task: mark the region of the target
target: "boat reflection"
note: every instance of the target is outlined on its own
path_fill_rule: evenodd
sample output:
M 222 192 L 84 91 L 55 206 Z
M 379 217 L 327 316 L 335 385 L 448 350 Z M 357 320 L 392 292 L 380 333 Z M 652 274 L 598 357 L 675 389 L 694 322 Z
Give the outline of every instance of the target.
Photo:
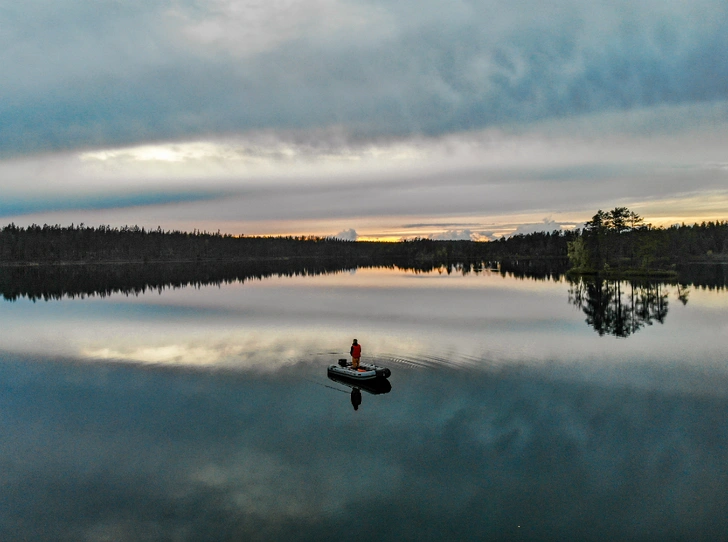
M 386 379 L 376 379 L 369 381 L 359 382 L 353 383 L 346 379 L 333 374 L 328 374 L 328 378 L 336 383 L 344 385 L 352 389 L 351 396 L 351 402 L 354 410 L 358 410 L 362 400 L 361 390 L 365 391 L 370 394 L 375 395 L 385 394 L 390 392 L 392 388 L 390 382 Z
M 358 382 L 352 382 L 347 379 L 338 376 L 334 374 L 328 374 L 328 378 L 333 381 L 351 388 L 357 388 L 374 395 L 385 394 L 390 392 L 392 387 L 390 383 L 387 379 L 376 379 L 368 381 Z

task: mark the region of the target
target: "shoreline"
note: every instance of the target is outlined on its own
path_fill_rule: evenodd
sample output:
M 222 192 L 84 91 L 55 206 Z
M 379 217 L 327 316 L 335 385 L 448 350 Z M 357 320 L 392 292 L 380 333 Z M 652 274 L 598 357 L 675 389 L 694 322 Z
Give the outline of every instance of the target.
M 633 269 L 605 270 L 599 271 L 591 270 L 571 269 L 566 272 L 567 277 L 588 277 L 593 278 L 616 279 L 677 279 L 679 276 L 679 272 L 675 270 L 649 270 Z M 684 265 L 693 265 L 693 262 L 688 262 Z M 702 263 L 711 263 L 709 262 L 699 262 Z

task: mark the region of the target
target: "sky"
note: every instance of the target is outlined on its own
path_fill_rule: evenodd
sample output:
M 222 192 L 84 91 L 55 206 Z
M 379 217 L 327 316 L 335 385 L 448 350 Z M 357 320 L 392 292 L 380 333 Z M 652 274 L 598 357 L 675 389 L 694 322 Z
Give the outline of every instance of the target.
M 0 224 L 131 225 L 252 235 L 318 235 L 357 239 L 434 238 L 488 240 L 504 235 L 578 227 L 599 209 L 627 206 L 656 226 L 728 218 L 728 6 L 724 0 L 477 1 L 405 0 L 123 0 L 30 0 L 0 8 Z

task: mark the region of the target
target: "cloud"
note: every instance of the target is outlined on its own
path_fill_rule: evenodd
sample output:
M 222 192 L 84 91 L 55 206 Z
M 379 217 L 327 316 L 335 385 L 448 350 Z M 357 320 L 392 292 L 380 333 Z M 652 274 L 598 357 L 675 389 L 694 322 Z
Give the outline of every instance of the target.
M 444 232 L 430 235 L 430 239 L 437 240 L 474 240 L 478 235 L 469 229 L 464 229 L 462 230 L 448 230 Z
M 559 225 L 584 221 L 597 209 L 623 205 L 670 222 L 720 217 L 725 207 L 725 144 L 728 121 L 728 6 L 718 0 L 680 2 L 605 0 L 590 4 L 569 0 L 547 4 L 530 0 L 511 6 L 489 0 L 443 4 L 437 1 L 367 2 L 333 0 L 253 2 L 230 0 L 124 2 L 68 0 L 63 7 L 49 0 L 40 0 L 4 12 L 8 30 L 0 56 L 6 75 L 0 83 L 0 190 L 0 216 L 13 221 L 111 223 L 263 233 L 327 234 L 348 229 L 353 217 L 360 235 L 459 237 L 468 229 L 475 239 L 504 234 L 549 215 Z
M 476 231 L 469 229 L 463 229 L 461 230 L 455 229 L 429 235 L 429 238 L 435 240 L 459 240 L 482 241 L 486 241 L 493 240 L 497 237 L 493 231 Z
M 64 196 L 51 195 L 34 197 L 29 196 L 9 197 L 0 202 L 0 217 L 7 216 L 28 215 L 51 211 L 80 211 L 84 212 L 98 210 L 121 209 L 150 206 L 176 204 L 184 202 L 198 202 L 218 199 L 225 193 L 218 190 L 214 191 L 202 190 L 180 190 L 179 188 L 162 191 L 116 192 L 102 195 L 97 193 L 71 194 Z
M 70 189 L 99 186 L 105 193 L 116 188 L 169 186 L 196 185 L 236 187 L 280 183 L 345 185 L 365 179 L 378 180 L 386 184 L 403 179 L 428 179 L 447 175 L 470 176 L 469 183 L 536 181 L 595 181 L 679 168 L 681 173 L 698 174 L 724 170 L 724 143 L 728 128 L 728 101 L 714 104 L 648 108 L 637 111 L 615 112 L 537 123 L 526 126 L 463 132 L 434 136 L 413 135 L 365 139 L 342 127 L 316 130 L 259 130 L 240 135 L 193 141 L 166 142 L 28 157 L 0 162 L 0 181 L 6 190 L 21 187 L 25 191 L 40 185 L 42 194 L 53 188 L 66 195 Z
M 475 236 L 474 240 L 481 241 L 490 241 L 494 240 L 498 237 L 494 231 L 484 231 L 476 233 L 476 238 Z
M 629 111 L 642 107 L 709 102 L 728 99 L 728 6 L 720 0 L 699 0 L 689 3 L 649 1 L 605 0 L 596 4 L 565 0 L 545 4 L 532 0 L 510 5 L 488 1 L 442 5 L 441 1 L 405 2 L 346 2 L 337 0 L 250 2 L 232 0 L 87 3 L 81 0 L 58 3 L 41 0 L 4 12 L 7 45 L 0 54 L 5 76 L 0 84 L 0 153 L 6 156 L 62 149 L 93 148 L 149 142 L 192 139 L 264 129 L 317 129 L 341 125 L 365 138 L 421 133 L 433 135 L 609 111 Z
M 410 223 L 401 225 L 403 228 L 412 229 L 423 228 L 440 227 L 438 228 L 468 227 L 477 226 L 477 223 L 462 223 L 440 222 L 424 222 L 422 223 Z
M 552 232 L 556 230 L 558 231 L 562 230 L 562 225 L 549 218 L 544 218 L 542 223 L 531 223 L 518 225 L 512 235 L 527 234 L 538 232 Z
M 334 237 L 339 239 L 352 241 L 356 241 L 358 237 L 356 230 L 352 228 L 339 232 Z

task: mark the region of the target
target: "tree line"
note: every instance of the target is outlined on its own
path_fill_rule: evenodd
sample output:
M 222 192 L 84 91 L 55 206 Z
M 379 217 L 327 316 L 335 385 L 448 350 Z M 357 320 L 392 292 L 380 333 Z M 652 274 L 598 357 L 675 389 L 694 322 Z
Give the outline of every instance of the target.
M 89 227 L 82 224 L 68 226 L 52 225 L 19 227 L 11 223 L 0 230 L 0 264 L 118 263 L 195 262 L 210 262 L 275 259 L 306 259 L 335 261 L 342 265 L 408 265 L 426 263 L 441 265 L 457 262 L 473 262 L 508 259 L 566 259 L 570 232 L 537 233 L 526 236 L 521 235 L 488 243 L 468 241 L 439 241 L 423 238 L 394 242 L 348 241 L 330 237 L 305 236 L 257 237 L 205 232 L 164 231 L 160 228 L 148 230 L 137 226 L 114 228 L 109 226 Z
M 645 222 L 643 218 L 625 207 L 617 207 L 608 213 L 600 210 L 588 221 L 576 237 L 568 243 L 568 255 L 572 270 L 584 273 L 596 273 L 617 271 L 648 272 L 673 269 L 680 263 L 715 261 L 728 261 L 728 221 L 706 222 L 689 226 L 683 225 L 674 225 L 667 228 L 656 228 Z
M 637 270 L 648 272 L 670 269 L 684 262 L 728 261 L 728 221 L 654 228 L 639 216 L 622 206 L 608 212 L 599 210 L 581 229 L 513 235 L 488 242 L 431 240 L 420 238 L 393 243 L 350 241 L 329 237 L 306 236 L 265 237 L 235 236 L 218 232 L 149 230 L 135 226 L 116 228 L 108 226 L 88 227 L 83 224 L 66 226 L 50 225 L 21 227 L 11 224 L 0 229 L 0 265 L 83 263 L 87 264 L 116 263 L 231 262 L 293 259 L 333 263 L 340 266 L 450 266 L 456 263 L 475 264 L 482 262 L 498 262 L 522 268 L 546 266 L 557 272 L 571 268 L 577 272 L 596 273 L 614 270 Z

